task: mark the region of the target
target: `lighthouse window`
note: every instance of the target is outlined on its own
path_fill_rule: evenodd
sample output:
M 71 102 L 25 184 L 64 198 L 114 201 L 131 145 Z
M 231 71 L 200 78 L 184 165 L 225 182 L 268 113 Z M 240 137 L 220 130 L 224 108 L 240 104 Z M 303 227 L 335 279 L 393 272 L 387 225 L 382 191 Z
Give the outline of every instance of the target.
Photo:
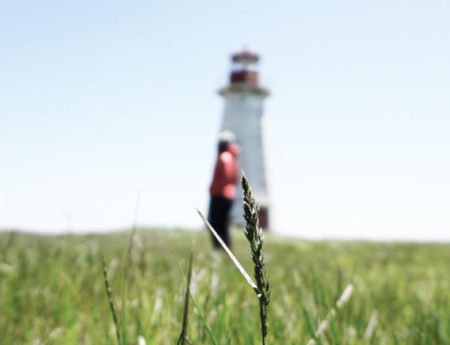
M 245 69 L 252 72 L 257 72 L 258 68 L 258 67 L 256 63 L 251 63 L 253 64 L 247 64 Z
M 237 62 L 233 62 L 231 68 L 233 72 L 246 70 L 247 71 L 257 72 L 258 67 L 256 63 L 249 63 Z
M 233 62 L 232 65 L 232 71 L 239 71 L 243 70 L 243 64 L 241 63 Z

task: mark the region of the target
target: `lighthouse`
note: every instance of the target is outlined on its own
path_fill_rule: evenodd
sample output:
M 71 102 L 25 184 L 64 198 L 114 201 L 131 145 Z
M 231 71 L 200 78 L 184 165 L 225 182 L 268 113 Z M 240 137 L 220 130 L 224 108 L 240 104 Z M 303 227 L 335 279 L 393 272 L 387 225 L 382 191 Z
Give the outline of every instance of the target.
M 259 59 L 258 55 L 245 50 L 231 56 L 232 65 L 228 85 L 219 90 L 219 94 L 224 98 L 225 102 L 221 131 L 230 131 L 234 134 L 241 149 L 239 160 L 239 166 L 245 173 L 251 186 L 253 195 L 260 206 L 259 222 L 261 227 L 266 229 L 270 227 L 271 217 L 271 205 L 268 185 L 267 162 L 265 132 L 264 99 L 269 96 L 269 90 L 260 86 L 258 67 Z M 240 225 L 244 224 L 242 202 L 242 188 L 239 183 L 238 194 L 231 211 L 231 220 L 233 224 Z

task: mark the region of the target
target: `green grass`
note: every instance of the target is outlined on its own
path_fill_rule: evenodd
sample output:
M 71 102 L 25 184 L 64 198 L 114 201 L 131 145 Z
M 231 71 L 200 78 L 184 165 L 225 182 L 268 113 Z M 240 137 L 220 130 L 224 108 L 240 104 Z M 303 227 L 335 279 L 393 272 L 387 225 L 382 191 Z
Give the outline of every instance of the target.
M 128 276 L 126 306 L 122 302 L 122 283 L 129 232 L 94 236 L 67 236 L 51 237 L 4 233 L 0 234 L 0 344 L 117 344 L 116 331 L 105 291 L 102 261 L 104 255 L 113 300 L 120 323 L 125 307 L 128 344 L 137 344 L 137 336 L 143 336 L 148 344 L 177 344 L 182 328 L 188 262 L 193 240 L 195 256 L 190 290 L 197 308 L 190 307 L 186 336 L 194 344 L 212 344 L 207 325 L 218 344 L 261 344 L 261 333 L 258 302 L 254 292 L 225 253 L 213 252 L 208 232 L 154 231 L 139 229 L 132 250 Z M 348 284 L 355 285 L 351 300 L 334 317 L 321 340 L 323 344 L 450 344 L 450 244 L 402 244 L 347 242 L 310 242 L 267 235 L 264 245 L 264 258 L 270 281 L 271 292 L 267 344 L 306 344 Z M 249 273 L 253 268 L 249 247 L 242 231 L 235 230 L 233 252 Z M 377 326 L 370 332 L 366 331 L 370 319 Z

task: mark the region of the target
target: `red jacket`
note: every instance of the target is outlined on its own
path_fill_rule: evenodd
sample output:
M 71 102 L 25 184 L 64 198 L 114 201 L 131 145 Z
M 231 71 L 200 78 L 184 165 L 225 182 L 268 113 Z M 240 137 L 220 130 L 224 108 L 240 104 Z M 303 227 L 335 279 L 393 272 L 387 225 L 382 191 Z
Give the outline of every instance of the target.
M 236 185 L 238 181 L 238 174 L 237 157 L 240 151 L 237 145 L 232 144 L 228 146 L 227 150 L 226 150 L 219 155 L 215 168 L 212 182 L 210 186 L 210 196 L 221 196 L 231 200 L 235 199 L 236 193 Z

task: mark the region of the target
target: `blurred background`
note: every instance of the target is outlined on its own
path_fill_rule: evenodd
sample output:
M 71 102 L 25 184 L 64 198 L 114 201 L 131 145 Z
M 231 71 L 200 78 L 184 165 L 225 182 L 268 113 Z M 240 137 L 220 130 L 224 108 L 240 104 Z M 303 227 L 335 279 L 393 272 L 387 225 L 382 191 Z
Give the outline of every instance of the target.
M 446 1 L 379 1 L 374 2 L 336 1 L 287 1 L 274 5 L 266 1 L 229 2 L 66 1 L 1 2 L 0 8 L 0 230 L 19 229 L 43 233 L 108 231 L 126 228 L 132 223 L 136 200 L 139 193 L 138 222 L 141 226 L 198 229 L 202 226 L 194 208 L 207 209 L 208 190 L 216 153 L 216 140 L 223 112 L 223 101 L 216 92 L 227 83 L 231 54 L 245 47 L 261 55 L 261 83 L 273 92 L 265 103 L 268 125 L 270 167 L 275 214 L 274 233 L 317 239 L 327 238 L 420 241 L 450 241 L 450 41 L 450 3 Z

